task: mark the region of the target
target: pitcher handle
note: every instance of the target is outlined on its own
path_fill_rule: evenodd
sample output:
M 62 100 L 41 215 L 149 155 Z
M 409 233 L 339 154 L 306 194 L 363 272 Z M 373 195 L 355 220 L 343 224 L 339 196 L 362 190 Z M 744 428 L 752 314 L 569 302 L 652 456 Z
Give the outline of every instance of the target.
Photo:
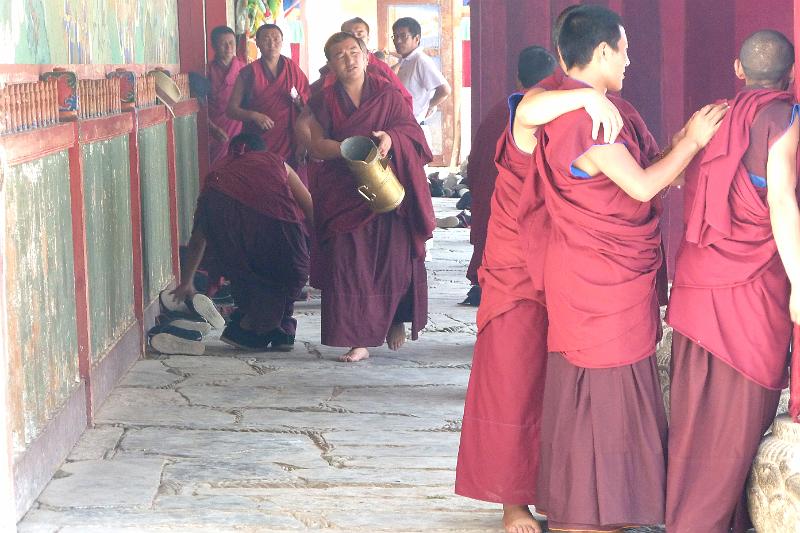
M 372 193 L 368 194 L 364 191 L 368 191 L 368 187 L 366 185 L 362 185 L 358 187 L 357 188 L 357 192 L 368 202 L 372 203 L 376 199 L 376 195 Z

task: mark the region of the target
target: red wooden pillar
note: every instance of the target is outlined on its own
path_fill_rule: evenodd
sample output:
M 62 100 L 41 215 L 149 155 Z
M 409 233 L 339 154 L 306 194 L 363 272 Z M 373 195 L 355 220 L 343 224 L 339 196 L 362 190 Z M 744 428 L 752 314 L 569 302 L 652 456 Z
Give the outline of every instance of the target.
M 172 264 L 173 274 L 176 280 L 179 281 L 180 275 L 179 240 L 178 217 L 177 182 L 176 161 L 176 152 L 174 130 L 174 116 L 169 116 L 166 123 L 167 135 L 167 162 L 170 212 L 170 221 Z
M 129 135 L 129 163 L 130 185 L 130 210 L 131 214 L 133 273 L 134 310 L 135 316 L 143 337 L 144 334 L 144 316 L 143 259 L 141 187 L 138 137 L 139 125 L 138 120 L 134 120 L 132 129 Z M 131 116 L 135 116 L 135 110 Z
M 71 202 L 74 269 L 79 370 L 80 376 L 85 382 L 87 413 L 87 423 L 92 419 L 91 380 L 91 364 L 90 327 L 88 281 L 88 265 L 86 239 L 83 163 L 80 147 L 80 127 L 78 122 L 73 122 L 74 143 L 69 149 L 70 188 Z

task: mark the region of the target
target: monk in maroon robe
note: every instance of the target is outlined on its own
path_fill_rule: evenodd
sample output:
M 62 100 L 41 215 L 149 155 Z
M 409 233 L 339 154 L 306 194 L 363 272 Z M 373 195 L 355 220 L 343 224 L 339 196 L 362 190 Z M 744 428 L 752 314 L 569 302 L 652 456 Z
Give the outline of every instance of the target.
M 211 249 L 219 262 L 223 275 L 231 281 L 231 291 L 238 308 L 235 319 L 223 330 L 221 340 L 240 348 L 259 350 L 273 349 L 288 350 L 294 343 L 296 320 L 292 317 L 294 304 L 308 277 L 309 258 L 303 218 L 312 216 L 311 198 L 294 171 L 278 156 L 264 150 L 265 146 L 261 138 L 252 134 L 240 134 L 231 141 L 230 152 L 207 177 L 204 189 L 199 198 L 186 262 L 182 265 L 181 282 L 174 292 L 180 300 L 194 293 L 193 277 L 206 248 Z
M 534 288 L 527 270 L 525 257 L 518 242 L 517 209 L 523 181 L 529 178 L 535 141 L 533 129 L 521 128 L 514 120 L 517 105 L 523 96 L 520 92 L 509 97 L 504 107 L 506 115 L 504 131 L 496 143 L 494 162 L 498 181 L 492 182 L 487 201 L 491 201 L 491 217 L 487 221 L 486 248 L 478 275 L 483 296 L 477 315 L 478 332 L 464 411 L 455 486 L 456 494 L 504 504 L 504 524 L 508 531 L 521 525 L 517 510 L 533 521 L 527 506 L 536 502 L 535 478 L 538 470 L 540 417 L 545 368 L 547 320 L 543 292 Z M 550 74 L 557 66 L 555 58 L 542 47 L 527 47 L 520 55 L 518 75 L 521 84 L 528 88 Z M 471 191 L 475 191 L 476 175 L 470 172 Z M 487 183 L 482 174 L 476 182 Z M 487 124 L 485 119 L 475 140 Z
M 248 65 L 241 70 L 233 90 L 227 110 L 228 117 L 244 122 L 242 132 L 258 134 L 263 138 L 269 150 L 281 157 L 293 168 L 303 159 L 301 152 L 305 150 L 297 145 L 294 134 L 294 124 L 309 96 L 309 81 L 298 65 L 289 58 L 280 54 L 283 42 L 283 34 L 279 27 L 273 24 L 265 24 L 258 29 L 256 35 L 256 43 L 262 55 L 260 59 Z
M 340 359 L 349 363 L 369 357 L 368 347 L 379 346 L 386 342 L 390 349 L 398 349 L 405 340 L 405 322 L 411 322 L 413 340 L 427 321 L 427 288 L 424 261 L 426 240 L 430 238 L 435 225 L 431 200 L 423 167 L 432 158 L 424 136 L 398 90 L 384 79 L 366 71 L 367 53 L 364 43 L 350 34 L 341 32 L 331 37 L 325 47 L 328 64 L 337 75 L 337 82 L 313 97 L 298 130 L 312 156 L 325 162 L 312 181 L 312 196 L 315 200 L 315 225 L 322 285 L 322 344 L 352 348 Z M 381 155 L 391 154 L 392 169 L 405 189 L 405 199 L 395 211 L 378 215 L 372 212 L 356 190 L 356 183 L 340 154 L 340 141 L 355 135 L 375 137 Z
M 660 327 L 655 281 L 662 259 L 657 205 L 651 199 L 673 181 L 712 135 L 726 109 L 708 106 L 686 125 L 686 134 L 663 159 L 644 170 L 647 161 L 630 126 L 624 123 L 616 143 L 607 144 L 594 140 L 591 120 L 582 112 L 568 112 L 538 130 L 535 161 L 550 222 L 549 237 L 543 269 L 543 279 L 548 311 L 548 355 L 541 430 L 549 439 L 542 446 L 537 508 L 548 515 L 550 529 L 574 531 L 616 531 L 628 525 L 662 523 L 665 476 L 666 422 L 654 358 L 656 340 Z M 620 90 L 627 63 L 627 40 L 618 15 L 603 7 L 586 5 L 569 12 L 559 36 L 559 48 L 569 75 L 561 84 L 560 90 L 592 89 L 601 93 Z M 556 90 L 538 94 L 541 108 Z
M 675 276 L 666 319 L 674 329 L 671 370 L 671 420 L 669 440 L 666 523 L 669 533 L 707 532 L 712 533 L 745 532 L 750 528 L 745 495 L 746 481 L 761 438 L 774 419 L 781 390 L 787 386 L 787 358 L 793 322 L 800 322 L 800 214 L 796 199 L 799 108 L 788 89 L 795 49 L 784 35 L 767 29 L 746 38 L 735 66 L 736 74 L 748 84 L 730 102 L 730 110 L 714 138 L 686 171 L 685 210 L 686 231 L 677 256 Z
M 209 149 L 211 166 L 227 155 L 230 140 L 241 132 L 242 126 L 241 121 L 230 119 L 226 114 L 227 107 L 239 72 L 246 64 L 235 55 L 236 47 L 235 35 L 232 29 L 224 25 L 214 28 L 211 34 L 211 39 L 215 54 L 214 60 L 208 64 L 208 77 L 210 84 L 208 99 L 209 131 L 211 139 Z

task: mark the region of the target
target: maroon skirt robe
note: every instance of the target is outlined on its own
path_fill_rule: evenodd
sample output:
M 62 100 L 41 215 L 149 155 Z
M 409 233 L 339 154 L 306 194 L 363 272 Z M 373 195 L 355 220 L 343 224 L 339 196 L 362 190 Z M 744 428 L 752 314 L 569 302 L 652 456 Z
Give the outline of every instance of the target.
M 551 529 L 608 531 L 624 526 L 662 523 L 664 510 L 666 422 L 654 358 L 656 340 L 661 330 L 655 281 L 662 262 L 658 204 L 634 200 L 605 175 L 587 177 L 573 171 L 572 162 L 598 142 L 591 139 L 591 119 L 581 110 L 566 114 L 539 129 L 535 161 L 551 226 L 544 265 L 531 270 L 544 284 L 548 314 L 548 361 L 541 432 L 549 437 L 542 445 L 542 465 L 539 476 L 540 509 L 547 513 Z M 642 167 L 650 162 L 628 120 L 619 137 Z M 577 89 L 586 85 L 566 77 L 560 89 Z
M 205 187 L 199 198 L 194 227 L 201 229 L 223 275 L 230 280 L 232 293 L 237 306 L 264 332 L 278 328 L 291 335 L 296 332 L 296 321 L 293 317 L 294 303 L 308 278 L 309 254 L 303 217 L 289 188 L 286 170 L 282 158 L 267 152 L 250 152 L 240 155 L 230 155 L 222 160 L 206 179 Z
M 465 405 L 456 475 L 455 493 L 468 497 L 507 504 L 533 504 L 537 502 L 536 479 L 538 472 L 542 398 L 547 356 L 546 338 L 547 318 L 543 293 L 535 289 L 530 278 L 518 234 L 517 215 L 520 190 L 525 179 L 531 179 L 532 157 L 515 146 L 511 129 L 511 120 L 507 119 L 505 130 L 496 144 L 495 162 L 498 174 L 491 198 L 491 216 L 488 221 L 486 244 L 482 267 L 477 271 L 483 294 L 477 317 L 478 329 Z M 505 108 L 514 110 L 522 95 L 514 94 Z
M 745 484 L 762 435 L 774 418 L 781 389 L 787 385 L 787 355 L 792 329 L 788 311 L 789 285 L 773 236 L 766 194 L 766 169 L 769 147 L 785 132 L 795 116 L 791 94 L 769 90 L 744 89 L 735 97 L 718 133 L 687 169 L 685 193 L 685 233 L 676 261 L 676 272 L 666 320 L 674 328 L 666 523 L 670 532 L 706 531 L 710 533 L 745 532 L 750 527 L 745 498 Z
M 416 339 L 427 322 L 427 276 L 424 264 L 426 240 L 431 237 L 435 225 L 431 200 L 423 167 L 431 158 L 424 136 L 400 92 L 383 78 L 368 71 L 359 108 L 354 106 L 339 83 L 329 85 L 310 100 L 311 109 L 330 138 L 340 141 L 355 135 L 371 136 L 372 131 L 386 131 L 392 139 L 392 168 L 406 190 L 405 199 L 397 210 L 381 215 L 374 214 L 356 191 L 356 183 L 342 159 L 326 161 L 320 165 L 310 183 L 314 201 L 316 250 L 314 271 L 322 291 L 322 343 L 331 346 L 354 347 L 382 346 L 392 323 L 411 322 L 412 339 Z

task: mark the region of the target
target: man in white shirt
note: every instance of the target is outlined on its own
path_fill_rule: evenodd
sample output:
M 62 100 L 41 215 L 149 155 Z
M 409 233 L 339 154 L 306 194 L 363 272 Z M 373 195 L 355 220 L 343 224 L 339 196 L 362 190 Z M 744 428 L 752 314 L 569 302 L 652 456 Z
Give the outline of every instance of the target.
M 411 94 L 413 99 L 413 112 L 416 119 L 421 124 L 436 111 L 437 106 L 447 99 L 452 90 L 450 85 L 436 66 L 432 58 L 425 54 L 420 46 L 421 36 L 421 27 L 418 21 L 409 17 L 404 17 L 397 20 L 392 26 L 394 46 L 401 58 L 398 64 L 394 67 L 399 78 Z

